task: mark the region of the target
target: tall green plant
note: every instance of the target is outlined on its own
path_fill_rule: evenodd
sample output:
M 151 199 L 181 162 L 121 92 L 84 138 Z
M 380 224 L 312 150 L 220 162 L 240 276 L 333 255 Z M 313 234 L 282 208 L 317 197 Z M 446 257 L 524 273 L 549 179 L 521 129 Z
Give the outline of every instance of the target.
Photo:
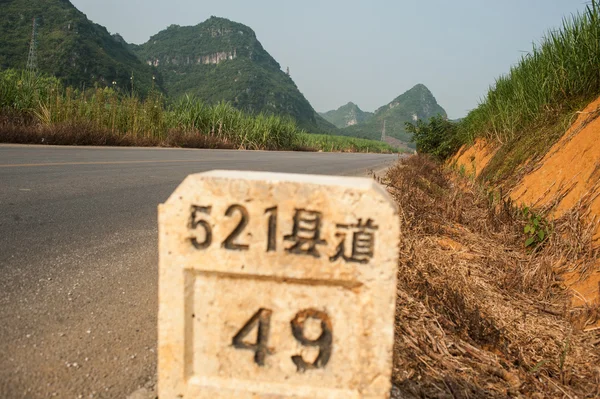
M 56 94 L 60 88 L 60 84 L 58 79 L 37 73 L 32 71 L 8 69 L 0 73 L 0 109 L 6 109 L 17 110 L 24 113 L 31 114 L 40 103 L 48 102 L 52 96 Z
M 515 139 L 517 135 L 525 134 L 529 127 L 542 122 L 549 117 L 554 117 L 568 111 L 567 107 L 575 101 L 588 100 L 600 93 L 600 9 L 598 0 L 592 0 L 584 12 L 564 19 L 561 29 L 549 31 L 540 43 L 533 46 L 532 51 L 522 57 L 518 64 L 511 68 L 509 73 L 498 78 L 478 107 L 469 113 L 459 126 L 462 137 L 482 136 L 501 143 Z

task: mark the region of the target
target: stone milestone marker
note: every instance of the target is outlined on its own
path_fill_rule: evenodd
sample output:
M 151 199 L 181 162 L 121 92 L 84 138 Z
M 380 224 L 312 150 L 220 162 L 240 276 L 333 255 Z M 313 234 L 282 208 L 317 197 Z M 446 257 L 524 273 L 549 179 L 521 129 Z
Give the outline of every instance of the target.
M 373 179 L 232 171 L 214 171 L 188 176 L 165 203 L 159 206 L 159 318 L 158 341 L 158 393 L 160 398 L 263 399 L 312 399 L 387 398 L 390 393 L 399 234 L 397 205 Z

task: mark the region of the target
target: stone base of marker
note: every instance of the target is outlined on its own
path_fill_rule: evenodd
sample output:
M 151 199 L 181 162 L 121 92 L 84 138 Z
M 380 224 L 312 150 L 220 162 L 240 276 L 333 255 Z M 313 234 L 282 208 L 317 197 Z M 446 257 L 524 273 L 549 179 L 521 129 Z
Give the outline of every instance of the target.
M 231 171 L 214 171 L 188 176 L 159 210 L 159 306 L 158 393 L 160 398 L 318 399 L 331 398 L 388 398 L 390 393 L 399 227 L 396 204 L 373 179 Z

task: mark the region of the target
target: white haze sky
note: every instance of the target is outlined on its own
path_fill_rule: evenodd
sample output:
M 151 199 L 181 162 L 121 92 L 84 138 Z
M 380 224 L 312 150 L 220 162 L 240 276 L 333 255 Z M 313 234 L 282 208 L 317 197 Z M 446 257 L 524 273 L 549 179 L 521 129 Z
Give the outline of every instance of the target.
M 584 10 L 588 0 L 305 0 L 298 1 L 277 0 L 70 0 L 93 21 L 105 26 L 112 33 L 119 33 L 129 42 L 140 44 L 171 24 L 196 25 L 214 15 L 245 24 L 252 28 L 265 49 L 279 62 L 284 71 L 287 66 L 296 84 L 317 111 L 328 111 L 352 101 L 364 110 L 371 111 L 389 102 L 419 82 L 425 84 L 453 119 L 465 116 L 468 111 L 476 106 L 496 77 L 507 72 L 548 30 L 558 28 L 563 18 Z

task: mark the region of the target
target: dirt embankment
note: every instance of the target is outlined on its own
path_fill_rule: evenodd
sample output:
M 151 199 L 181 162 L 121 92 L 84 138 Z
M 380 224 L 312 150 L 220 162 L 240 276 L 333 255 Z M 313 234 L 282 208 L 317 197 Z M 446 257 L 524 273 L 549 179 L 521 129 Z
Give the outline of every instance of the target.
M 521 165 L 523 176 L 513 187 L 504 187 L 507 197 L 517 204 L 531 207 L 557 223 L 562 223 L 564 227 L 561 232 L 564 238 L 568 237 L 577 245 L 586 247 L 587 256 L 559 259 L 553 266 L 560 274 L 571 291 L 571 306 L 589 308 L 600 306 L 600 261 L 598 257 L 600 248 L 600 97 L 579 113 L 577 119 L 559 141 L 541 159 L 528 161 L 527 165 Z M 465 174 L 479 176 L 496 154 L 498 148 L 480 139 L 472 146 L 462 149 L 450 162 Z
M 456 164 L 462 174 L 478 177 L 491 160 L 495 154 L 496 150 L 483 139 L 476 139 L 475 143 L 469 147 L 462 148 L 450 161 L 452 164 Z
M 586 251 L 562 236 L 568 223 L 557 223 L 559 234 L 551 235 L 544 247 L 534 253 L 523 248 L 523 218 L 511 202 L 490 197 L 485 189 L 472 179 L 455 176 L 423 156 L 412 156 L 391 168 L 384 181 L 400 206 L 401 236 L 393 378 L 395 398 L 498 398 L 517 397 L 542 398 L 591 398 L 600 395 L 600 332 L 590 327 L 589 321 L 598 315 L 580 313 L 569 308 L 569 296 L 553 266 L 562 258 L 585 256 Z

